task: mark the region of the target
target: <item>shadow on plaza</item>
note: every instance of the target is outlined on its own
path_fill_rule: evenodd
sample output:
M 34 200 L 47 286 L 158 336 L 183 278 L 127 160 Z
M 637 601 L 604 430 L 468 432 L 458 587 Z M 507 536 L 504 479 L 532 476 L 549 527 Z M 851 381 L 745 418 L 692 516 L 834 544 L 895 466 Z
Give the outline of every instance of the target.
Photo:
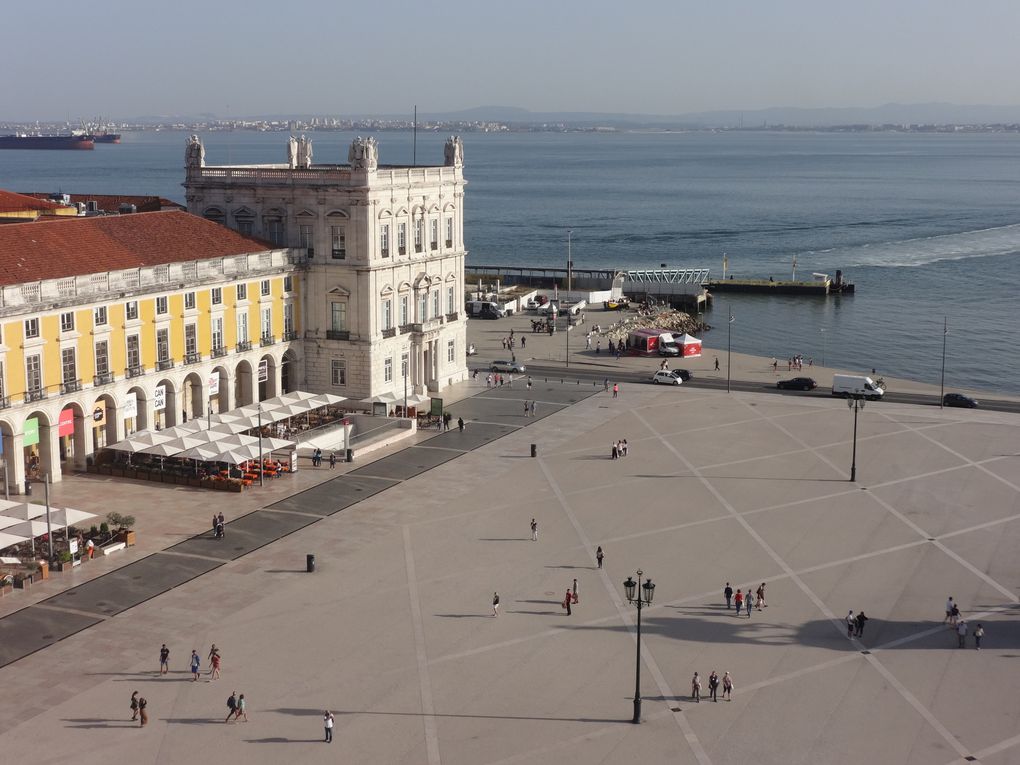
M 502 715 L 441 713 L 437 712 L 429 715 L 419 711 L 387 711 L 329 708 L 335 717 L 364 715 L 410 717 L 419 717 L 430 716 L 440 718 L 460 719 L 517 720 L 561 722 L 582 722 L 602 724 L 611 723 L 631 724 L 631 719 L 611 718 L 531 716 L 523 715 Z M 299 716 L 322 716 L 324 710 L 317 708 L 277 708 L 266 711 Z M 274 741 L 277 739 L 265 740 L 265 742 Z
M 835 622 L 823 619 L 817 619 L 794 625 L 782 622 L 782 605 L 771 604 L 768 609 L 737 617 L 723 606 L 708 605 L 665 607 L 676 612 L 675 616 L 664 615 L 644 616 L 642 620 L 643 636 L 658 636 L 686 642 L 718 645 L 801 646 L 846 651 L 911 649 L 959 650 L 957 633 L 940 621 L 887 620 L 869 617 L 862 637 L 852 641 L 847 638 L 845 624 L 838 615 Z M 968 620 L 967 649 L 974 650 L 973 629 L 981 622 L 985 631 L 981 650 L 999 651 L 1020 649 L 1020 622 L 1016 618 L 1020 605 L 1012 604 L 1004 611 L 985 617 Z M 629 633 L 628 627 L 618 624 L 580 624 L 566 629 Z M 575 616 L 583 613 L 579 606 L 575 606 Z

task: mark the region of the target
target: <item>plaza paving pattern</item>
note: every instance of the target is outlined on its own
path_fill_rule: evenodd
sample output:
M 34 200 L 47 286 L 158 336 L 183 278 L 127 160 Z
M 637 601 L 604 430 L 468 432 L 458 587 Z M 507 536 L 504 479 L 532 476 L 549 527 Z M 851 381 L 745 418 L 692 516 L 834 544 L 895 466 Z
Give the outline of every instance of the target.
M 1020 416 L 1004 413 L 928 409 L 888 403 L 869 405 L 860 418 L 857 483 L 848 482 L 852 420 L 843 401 L 625 384 L 619 400 L 588 387 L 544 381 L 483 391 L 450 407 L 469 424 L 388 456 L 230 523 L 225 541 L 197 537 L 0 620 L 1 651 L 25 656 L 0 670 L 0 748 L 11 761 L 267 762 L 478 763 L 668 762 L 673 763 L 1020 763 L 1020 711 L 1013 697 L 1020 675 L 1017 583 L 1020 561 Z M 657 582 L 655 603 L 642 614 L 644 724 L 630 725 L 634 672 L 634 610 L 623 598 L 622 581 L 640 567 Z M 986 627 L 983 651 L 958 649 L 941 613 L 946 596 L 954 595 L 968 621 Z M 690 676 L 731 671 L 737 684 L 732 702 L 691 702 Z M 768 582 L 768 608 L 738 619 L 721 601 L 726 580 L 736 589 Z M 224 651 L 223 679 L 191 683 L 185 665 L 192 647 L 204 655 L 213 641 Z M 224 725 L 225 699 L 235 688 L 248 697 L 250 722 Z M 150 724 L 142 731 L 128 721 L 127 697 L 138 688 L 149 700 Z M 847 639 L 843 618 L 850 608 L 870 616 L 863 639 Z M 328 707 L 338 718 L 334 745 L 321 744 L 321 714 Z M 165 641 L 173 650 L 170 676 L 156 676 L 158 647 Z M 576 577 L 581 600 L 568 617 L 559 602 Z M 609 460 L 610 443 L 623 437 L 631 444 L 628 458 Z M 523 418 L 523 400 L 538 400 L 536 420 Z M 307 552 L 319 556 L 316 574 L 303 573 Z M 492 591 L 500 591 L 503 613 L 491 617 Z M 606 550 L 605 569 L 595 567 L 595 545 Z M 530 540 L 530 517 L 539 519 L 539 541 Z

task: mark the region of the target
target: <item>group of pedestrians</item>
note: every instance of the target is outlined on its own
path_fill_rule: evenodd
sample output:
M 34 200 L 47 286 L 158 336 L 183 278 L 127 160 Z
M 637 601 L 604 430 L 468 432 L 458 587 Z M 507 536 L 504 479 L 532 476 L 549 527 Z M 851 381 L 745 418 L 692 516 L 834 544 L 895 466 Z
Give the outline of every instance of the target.
M 950 629 L 955 631 L 957 635 L 957 648 L 966 648 L 966 638 L 970 629 L 968 624 L 965 619 L 962 619 L 958 605 L 951 595 L 946 602 L 944 623 L 948 623 Z M 977 651 L 981 649 L 981 642 L 984 635 L 983 625 L 978 623 L 972 633 Z
M 611 459 L 618 459 L 627 456 L 629 452 L 629 446 L 626 438 L 613 443 L 611 451 Z
M 499 373 L 491 373 L 486 376 L 486 382 L 487 388 L 500 387 L 509 382 L 509 387 L 512 387 L 513 381 L 513 376 L 510 374 L 508 378 L 504 378 L 503 374 Z
M 212 644 L 207 658 L 210 666 L 209 673 L 211 679 L 214 680 L 220 678 L 221 659 L 220 652 L 216 645 Z M 196 650 L 194 648 L 191 653 L 190 662 L 190 672 L 192 675 L 192 681 L 199 681 L 201 674 L 201 659 Z M 168 674 L 168 662 L 170 651 L 164 643 L 160 650 L 160 674 Z
M 524 417 L 536 417 L 536 401 L 534 400 L 529 401 L 525 400 L 523 405 L 524 409 Z
M 243 718 L 243 721 L 248 722 L 247 709 L 247 704 L 244 693 L 238 695 L 236 691 L 233 691 L 227 701 L 228 714 L 224 721 L 226 723 Z
M 855 615 L 851 609 L 846 617 L 847 633 L 847 638 L 855 637 L 859 638 L 863 636 L 864 626 L 869 619 L 862 610 Z
M 745 592 L 739 587 L 735 592 L 728 581 L 723 591 L 727 609 L 731 609 L 731 604 L 735 606 L 736 614 L 739 618 L 743 609 L 746 609 L 746 616 L 750 619 L 752 610 L 756 607 L 760 610 L 768 605 L 765 597 L 766 583 L 762 582 L 753 592 L 750 585 Z
M 212 516 L 212 528 L 213 534 L 216 539 L 220 539 L 224 538 L 225 530 L 225 521 L 223 513 L 221 512 L 217 514 L 215 512 Z
M 516 346 L 518 340 L 519 338 L 521 349 L 526 348 L 526 336 L 516 337 L 512 328 L 509 336 L 502 339 L 503 349 L 506 350 L 513 350 Z
M 723 691 L 723 698 L 728 701 L 732 700 L 733 680 L 729 672 L 725 671 L 721 679 L 715 670 L 711 671 L 708 680 L 709 698 L 714 702 L 718 702 L 718 690 L 721 684 Z M 691 683 L 691 699 L 700 704 L 702 686 L 702 682 L 699 672 L 695 671 Z

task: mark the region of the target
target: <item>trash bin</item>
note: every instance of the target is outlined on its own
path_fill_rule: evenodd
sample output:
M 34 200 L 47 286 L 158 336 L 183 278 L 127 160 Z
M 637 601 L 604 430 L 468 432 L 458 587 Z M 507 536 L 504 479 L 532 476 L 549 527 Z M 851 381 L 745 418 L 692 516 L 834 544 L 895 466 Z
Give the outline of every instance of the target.
M 353 449 L 346 449 L 346 463 L 354 463 L 354 453 Z
M 533 458 L 537 457 L 537 444 L 531 444 L 531 457 Z
M 306 572 L 311 573 L 315 571 L 315 554 L 306 554 Z
M 26 480 L 25 485 L 25 495 L 27 496 L 31 496 L 32 494 L 32 486 L 31 481 Z

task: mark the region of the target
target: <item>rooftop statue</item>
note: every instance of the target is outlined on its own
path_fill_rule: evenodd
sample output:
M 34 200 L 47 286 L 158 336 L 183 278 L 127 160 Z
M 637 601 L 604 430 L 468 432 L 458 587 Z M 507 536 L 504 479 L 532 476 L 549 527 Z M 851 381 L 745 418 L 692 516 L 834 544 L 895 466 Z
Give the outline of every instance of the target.
M 205 152 L 203 144 L 197 135 L 191 135 L 186 144 L 185 159 L 186 167 L 190 169 L 196 167 L 203 167 L 205 163 Z
M 297 144 L 297 167 L 306 169 L 312 166 L 312 140 L 302 135 Z
M 375 137 L 363 138 L 359 136 L 351 144 L 348 155 L 348 160 L 351 165 L 353 170 L 375 170 L 377 166 L 378 151 Z
M 298 158 L 298 142 L 292 134 L 288 139 L 287 146 L 288 168 L 293 169 L 297 166 Z
M 462 139 L 458 136 L 451 136 L 447 141 L 444 148 L 444 162 L 445 166 L 458 167 L 463 167 L 463 144 Z

